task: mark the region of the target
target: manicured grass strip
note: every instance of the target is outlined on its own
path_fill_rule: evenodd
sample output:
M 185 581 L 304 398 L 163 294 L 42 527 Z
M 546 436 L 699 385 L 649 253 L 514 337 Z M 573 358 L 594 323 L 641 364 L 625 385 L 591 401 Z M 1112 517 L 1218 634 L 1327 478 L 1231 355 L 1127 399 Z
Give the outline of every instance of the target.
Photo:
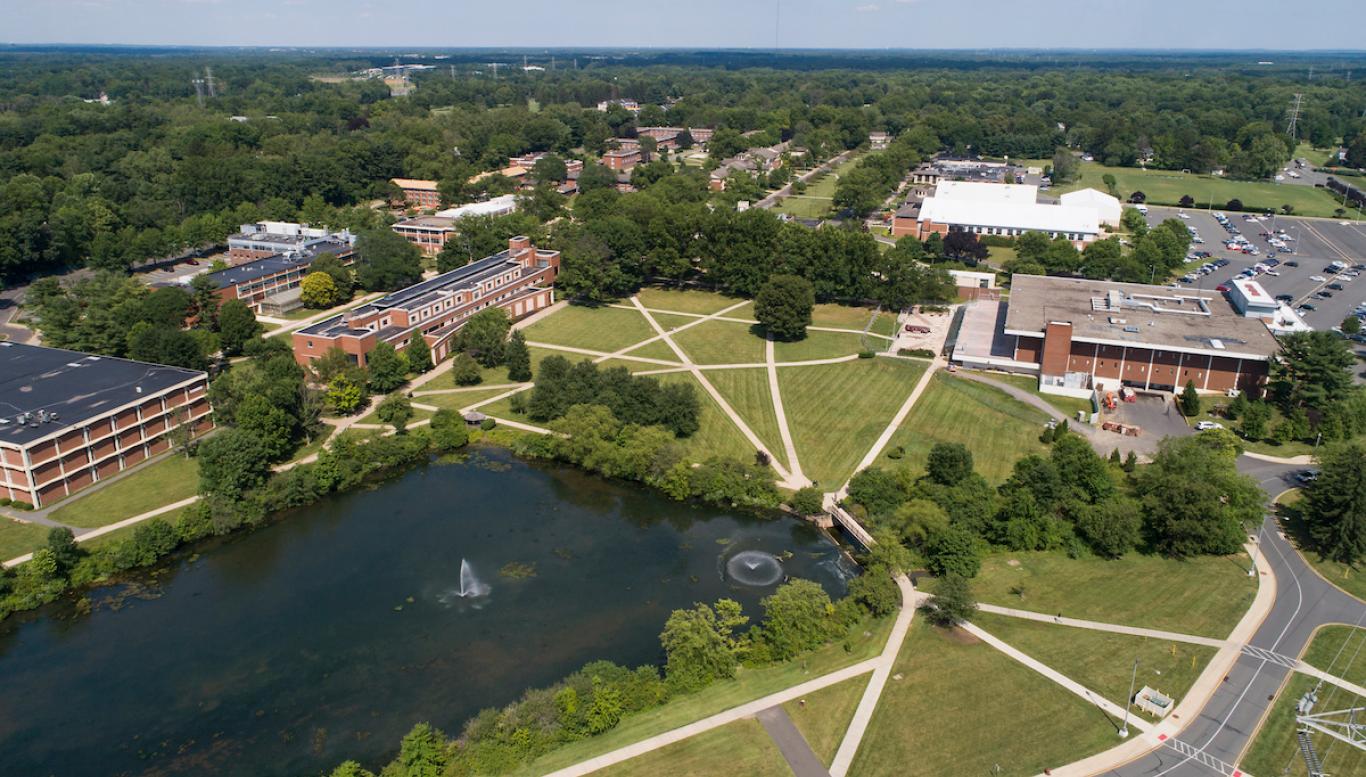
M 690 373 L 671 373 L 653 376 L 662 383 L 684 383 L 693 385 L 697 393 L 701 409 L 699 430 L 690 437 L 679 440 L 684 446 L 688 459 L 693 462 L 702 462 L 714 456 L 729 457 L 749 461 L 754 457 L 755 449 L 718 405 Z
M 950 775 L 1033 775 L 1100 751 L 1115 744 L 1117 726 L 1102 711 L 964 632 L 939 630 L 916 617 L 849 773 L 864 777 L 906 777 Z
M 1301 697 L 1318 683 L 1314 678 L 1298 674 L 1293 675 L 1280 694 L 1239 766 L 1254 774 L 1305 776 L 1307 772 L 1299 751 L 1296 737 L 1295 708 Z M 1331 627 L 1320 630 L 1305 652 L 1305 661 L 1325 670 L 1342 641 L 1352 631 L 1351 642 L 1332 668 L 1332 674 L 1355 679 L 1359 685 L 1366 671 L 1366 649 L 1357 654 L 1354 649 L 1366 635 L 1363 630 L 1346 627 Z M 1366 753 L 1319 734 L 1311 737 L 1327 773 L 1333 775 L 1366 775 Z M 1313 711 L 1322 712 L 1366 705 L 1366 699 L 1326 683 L 1319 690 L 1319 699 Z
M 984 377 L 1019 388 L 1037 396 L 1052 405 L 1066 416 L 1070 421 L 1075 421 L 1078 411 L 1091 412 L 1091 403 L 1086 400 L 1043 393 L 1038 390 L 1038 377 L 1020 374 L 988 373 Z
M 835 489 L 849 476 L 910 393 L 925 368 L 923 363 L 904 360 L 877 358 L 826 365 L 778 368 L 778 376 L 789 426 L 804 474 L 824 487 Z
M 1216 652 L 1211 647 L 1053 625 L 1005 616 L 979 613 L 971 620 L 990 633 L 1122 707 L 1128 694 L 1135 658 L 1139 662 L 1135 687 L 1135 693 L 1146 684 L 1179 702 Z M 1133 707 L 1134 713 L 1155 719 Z
M 408 427 L 419 421 L 431 418 L 433 411 L 424 410 L 419 408 L 413 408 L 412 416 L 408 422 Z M 378 417 L 378 408 L 360 419 L 357 423 L 366 424 L 377 424 L 387 426 L 387 424 Z M 421 398 L 412 401 L 421 402 Z M 475 400 L 468 400 L 467 403 Z
M 145 521 L 129 526 L 125 526 L 81 543 L 81 547 L 90 550 L 116 543 L 132 536 L 138 527 L 149 522 Z M 184 515 L 194 508 L 194 504 L 176 510 L 161 514 L 150 520 L 155 521 L 161 521 L 174 527 Z
M 523 330 L 528 340 L 608 352 L 620 349 L 645 339 L 655 334 L 639 312 L 606 306 L 594 308 L 570 305 Z
M 1314 544 L 1310 539 L 1298 505 L 1303 495 L 1299 489 L 1294 489 L 1281 496 L 1276 505 L 1281 524 L 1304 559 L 1319 575 L 1358 599 L 1366 600 L 1366 568 L 1359 564 L 1355 565 L 1342 563 L 1325 557 L 1313 550 Z
M 787 702 L 782 706 L 818 758 L 828 767 L 832 762 L 869 680 L 868 674 L 819 690 L 798 701 Z
M 49 531 L 48 527 L 35 524 L 23 523 L 0 517 L 0 561 L 7 560 L 30 552 L 44 545 Z
M 667 331 L 672 331 L 681 327 L 698 322 L 699 318 L 695 316 L 678 315 L 666 313 L 660 313 L 650 312 L 651 317 L 655 319 L 658 324 Z M 651 329 L 650 336 L 658 334 Z
M 1341 625 L 1328 625 L 1319 629 L 1303 656 L 1304 661 L 1314 667 L 1358 685 L 1366 685 L 1366 628 Z
M 664 706 L 625 718 L 617 727 L 598 737 L 573 743 L 541 757 L 513 773 L 518 777 L 541 775 L 582 761 L 824 675 L 841 668 L 877 656 L 884 647 L 891 623 L 891 618 L 854 625 L 846 640 L 839 640 L 800 659 L 773 666 L 758 668 L 740 667 L 734 679 L 717 683 L 699 692 L 675 698 Z M 727 770 L 723 777 L 739 777 L 743 772 Z
M 625 354 L 638 357 L 665 360 L 681 364 L 680 356 L 662 340 L 656 340 L 642 346 L 626 351 Z M 661 367 L 666 365 L 656 365 Z
M 1048 614 L 1225 639 L 1253 600 L 1256 581 L 1245 574 L 1250 563 L 1246 555 L 1227 557 L 1196 557 L 1183 560 L 1133 553 L 1116 560 L 1093 558 L 1071 559 L 1061 552 L 998 553 L 984 558 L 980 573 L 971 583 L 979 601 Z
M 784 197 L 778 205 L 774 208 L 774 212 L 790 215 L 797 218 L 822 218 L 832 214 L 833 199 L 829 197 L 823 197 L 806 194 L 804 195 L 791 195 Z
M 686 739 L 597 772 L 604 777 L 656 777 L 664 774 L 680 777 L 723 777 L 727 775 L 743 775 L 747 777 L 790 777 L 792 772 L 772 739 L 756 719 L 749 718 L 740 720 Z
M 786 458 L 768 381 L 768 375 L 766 369 L 711 370 L 706 373 L 709 380 L 781 463 L 787 466 Z
M 888 451 L 899 446 L 905 449 L 904 463 L 918 471 L 922 470 L 931 448 L 937 443 L 962 443 L 973 453 L 976 470 L 992 483 L 1000 483 L 1008 477 L 1016 460 L 1030 453 L 1042 453 L 1047 448 L 1038 439 L 1048 417 L 1041 411 L 1026 405 L 989 386 L 937 373 L 908 416 L 889 442 Z
M 779 362 L 791 362 L 833 358 L 857 354 L 865 348 L 864 338 L 857 334 L 808 330 L 806 338 L 793 342 L 776 342 L 775 347 L 775 359 Z M 867 347 L 875 351 L 886 349 L 887 341 L 876 338 L 868 338 Z
M 596 358 L 588 355 L 537 347 L 529 346 L 528 350 L 534 375 L 543 360 L 551 356 L 558 356 L 568 360 L 571 364 Z M 453 381 L 447 379 L 444 386 L 436 387 L 456 387 Z M 504 370 L 504 379 L 496 382 L 506 382 L 506 371 Z M 485 382 L 494 382 L 485 377 Z M 433 383 L 427 386 L 432 387 Z
M 1305 185 L 1259 181 L 1238 181 L 1225 178 L 1163 170 L 1148 170 L 1136 168 L 1109 167 L 1094 163 L 1082 162 L 1080 180 L 1052 189 L 1049 194 L 1056 196 L 1062 193 L 1088 187 L 1106 191 L 1102 178 L 1107 173 L 1114 175 L 1117 187 L 1125 200 L 1135 191 L 1144 191 L 1148 204 L 1178 205 L 1181 198 L 1187 194 L 1195 200 L 1194 208 L 1220 210 L 1229 200 L 1240 199 L 1246 210 L 1257 211 L 1280 208 L 1286 204 L 1292 205 L 1295 215 L 1333 217 L 1335 209 L 1342 207 L 1327 190 Z
M 764 362 L 765 340 L 752 332 L 749 325 L 721 321 L 706 321 L 674 335 L 673 339 L 689 356 L 697 364 L 760 363 Z
M 654 309 L 669 310 L 687 313 L 711 314 L 734 304 L 740 300 L 714 292 L 698 290 L 679 290 L 648 287 L 640 290 L 636 296 L 645 307 Z
M 817 304 L 813 310 L 812 325 L 816 326 L 835 327 L 863 331 L 876 311 L 872 308 L 848 306 L 835 304 Z M 878 312 L 870 331 L 890 336 L 894 334 L 896 325 L 896 315 L 885 310 Z
M 424 404 L 446 409 L 458 411 L 462 408 L 507 392 L 511 388 L 498 388 L 496 389 L 483 389 L 472 391 L 463 391 L 415 397 L 412 402 L 419 404 Z
M 197 461 L 180 454 L 172 454 L 102 488 L 78 495 L 49 515 L 54 521 L 85 528 L 94 528 L 116 522 L 192 496 L 198 492 L 199 478 Z

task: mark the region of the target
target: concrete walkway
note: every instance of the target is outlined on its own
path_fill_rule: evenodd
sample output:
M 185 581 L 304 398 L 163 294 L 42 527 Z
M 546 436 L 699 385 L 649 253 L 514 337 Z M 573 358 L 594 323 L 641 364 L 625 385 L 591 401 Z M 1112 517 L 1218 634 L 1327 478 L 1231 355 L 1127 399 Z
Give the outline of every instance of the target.
M 829 773 L 812 750 L 806 740 L 795 726 L 782 706 L 774 706 L 758 713 L 756 717 L 777 746 L 793 773 L 794 777 L 830 777 Z
M 645 309 L 650 312 L 682 317 L 697 318 L 750 325 L 755 325 L 759 323 L 757 320 L 711 314 L 704 314 L 659 308 L 646 307 Z M 867 329 L 859 330 L 840 327 L 809 325 L 806 330 L 813 331 L 866 335 L 892 341 L 893 337 L 874 332 Z M 633 306 L 618 304 L 612 304 L 607 307 L 631 310 L 636 310 Z
M 771 399 L 775 413 L 781 440 L 787 456 L 787 461 L 793 480 L 807 480 L 802 470 L 796 449 L 793 441 L 780 391 L 775 356 L 775 343 L 770 336 L 765 342 L 766 368 Z
M 936 357 L 929 365 L 911 392 L 888 424 L 850 476 L 835 494 L 836 501 L 842 500 L 847 494 L 848 485 L 853 475 L 871 466 L 907 417 L 915 404 L 923 393 L 936 371 L 946 363 L 941 357 Z
M 876 659 L 874 672 L 855 712 L 830 768 L 831 777 L 845 777 L 851 765 L 865 734 L 883 690 L 894 666 L 915 612 L 923 600 L 905 575 L 900 575 L 895 579 L 902 596 L 902 606 L 882 654 Z
M 1072 618 L 1062 617 L 1031 611 L 979 603 L 978 609 L 984 612 L 1057 625 L 1121 634 L 1221 648 L 1228 644 L 1226 640 L 1166 631 Z
M 200 500 L 201 496 L 196 495 L 173 503 L 168 504 L 114 523 L 92 529 L 75 529 L 75 539 L 78 543 L 88 541 L 120 529 L 137 524 L 193 504 Z M 13 567 L 31 560 L 33 553 L 27 553 L 3 562 L 4 568 Z

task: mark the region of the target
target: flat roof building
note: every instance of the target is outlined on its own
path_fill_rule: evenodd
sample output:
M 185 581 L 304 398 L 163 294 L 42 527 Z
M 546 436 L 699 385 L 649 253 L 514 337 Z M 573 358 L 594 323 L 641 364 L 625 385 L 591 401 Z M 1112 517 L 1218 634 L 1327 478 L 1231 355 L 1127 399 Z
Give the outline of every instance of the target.
M 309 242 L 305 247 L 253 260 L 243 264 L 208 273 L 207 277 L 213 282 L 221 301 L 240 299 L 257 313 L 263 313 L 263 304 L 271 297 L 298 288 L 304 276 L 308 274 L 313 263 L 319 256 L 329 253 L 348 264 L 354 255 L 354 246 L 350 243 L 323 240 Z M 192 278 L 186 277 L 183 282 L 188 285 Z
M 254 224 L 240 225 L 239 232 L 231 235 L 227 238 L 229 261 L 232 265 L 294 251 L 304 250 L 319 243 L 332 242 L 354 245 L 356 236 L 346 230 L 334 233 L 324 228 L 313 228 L 306 224 L 267 221 Z
M 422 179 L 392 178 L 390 182 L 401 190 L 408 206 L 420 209 L 432 209 L 440 206 L 440 198 L 437 181 Z
M 975 234 L 1014 237 L 1030 232 L 1040 232 L 1053 237 L 1065 237 L 1079 248 L 1096 239 L 1100 232 L 1100 222 L 1096 207 L 1037 203 L 1037 187 L 1032 185 L 950 181 L 941 179 L 935 186 L 934 194 L 924 199 L 917 209 L 908 207 L 898 211 L 893 223 L 893 236 L 914 235 L 923 241 L 932 233 L 945 235 L 951 232 L 963 231 Z
M 458 222 L 463 218 L 471 216 L 502 216 L 516 211 L 517 197 L 510 194 L 492 198 L 486 201 L 467 204 L 439 211 L 432 215 L 417 216 L 397 222 L 390 228 L 420 249 L 424 255 L 433 256 L 440 252 L 447 240 L 456 233 Z
M 204 372 L 60 349 L 0 341 L 0 496 L 42 508 L 171 448 L 170 431 L 182 425 L 194 436 L 213 427 L 207 393 L 207 377 Z
M 472 314 L 491 306 L 504 308 L 514 320 L 554 304 L 552 285 L 559 271 L 560 252 L 537 249 L 525 235 L 508 239 L 509 249 L 418 283 L 370 303 L 292 333 L 295 360 L 305 365 L 337 346 L 356 363 L 364 366 L 368 354 L 382 341 L 401 351 L 417 337 L 424 337 L 435 362 L 450 355 L 450 341 Z
M 1096 210 L 1098 219 L 1101 225 L 1106 226 L 1118 227 L 1121 222 L 1123 208 L 1118 198 L 1091 188 L 1086 188 L 1060 195 L 1058 199 L 1062 206 L 1089 207 Z
M 1009 299 L 989 314 L 995 318 L 990 344 L 966 342 L 961 336 L 953 357 L 963 364 L 998 367 L 1040 375 L 1040 391 L 1086 397 L 1098 385 L 1112 390 L 1122 385 L 1145 390 L 1180 391 L 1189 380 L 1200 391 L 1258 390 L 1265 381 L 1270 363 L 1280 349 L 1277 341 L 1262 319 L 1244 317 L 1219 294 L 1143 284 L 1014 274 Z M 974 311 L 965 312 L 964 329 Z

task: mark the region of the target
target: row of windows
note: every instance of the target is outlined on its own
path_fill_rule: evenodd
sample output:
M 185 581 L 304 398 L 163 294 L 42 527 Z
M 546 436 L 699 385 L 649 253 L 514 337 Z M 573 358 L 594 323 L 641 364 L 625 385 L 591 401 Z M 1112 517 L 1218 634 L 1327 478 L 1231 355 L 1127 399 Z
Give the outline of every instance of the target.
M 950 225 L 950 231 L 966 231 L 976 234 L 1008 236 L 1019 236 L 1028 232 L 1040 230 L 1029 230 L 1016 228 L 996 227 L 968 226 Z M 1055 231 L 1047 233 L 1050 237 L 1056 238 L 1060 235 L 1070 240 L 1079 241 L 1085 238 L 1084 233 L 1060 233 Z

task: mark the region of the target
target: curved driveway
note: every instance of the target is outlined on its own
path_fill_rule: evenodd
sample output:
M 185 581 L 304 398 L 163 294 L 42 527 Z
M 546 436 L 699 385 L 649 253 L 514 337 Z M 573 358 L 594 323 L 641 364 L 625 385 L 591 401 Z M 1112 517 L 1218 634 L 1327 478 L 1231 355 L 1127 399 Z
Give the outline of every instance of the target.
M 1266 518 L 1259 533 L 1259 545 L 1275 574 L 1278 588 L 1275 604 L 1249 644 L 1276 656 L 1257 657 L 1244 652 L 1219 688 L 1194 721 L 1167 745 L 1135 761 L 1104 773 L 1118 777 L 1199 777 L 1236 774 L 1234 766 L 1247 747 L 1290 670 L 1277 657 L 1298 658 L 1318 626 L 1331 623 L 1358 624 L 1366 613 L 1366 607 L 1314 573 L 1282 535 L 1273 518 Z M 1256 478 L 1270 499 L 1294 484 L 1292 474 L 1300 468 L 1243 457 L 1239 459 L 1239 470 Z

